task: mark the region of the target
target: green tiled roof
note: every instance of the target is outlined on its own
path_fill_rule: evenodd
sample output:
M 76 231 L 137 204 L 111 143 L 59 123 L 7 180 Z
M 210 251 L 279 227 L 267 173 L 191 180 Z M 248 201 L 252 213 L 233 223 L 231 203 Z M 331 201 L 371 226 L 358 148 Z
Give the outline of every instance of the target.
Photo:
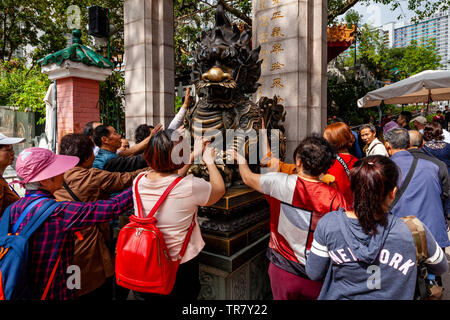
M 108 69 L 113 69 L 113 63 L 97 53 L 88 47 L 82 45 L 81 36 L 81 32 L 79 29 L 75 29 L 72 33 L 73 37 L 73 43 L 71 46 L 49 55 L 37 61 L 42 66 L 50 64 L 55 63 L 59 66 L 66 60 L 82 63 L 89 66 L 95 66 L 101 68 Z

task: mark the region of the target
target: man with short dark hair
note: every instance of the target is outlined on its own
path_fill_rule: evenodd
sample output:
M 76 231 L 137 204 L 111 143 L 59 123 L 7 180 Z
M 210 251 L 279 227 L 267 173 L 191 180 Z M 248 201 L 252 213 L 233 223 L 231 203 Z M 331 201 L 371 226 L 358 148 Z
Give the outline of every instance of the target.
M 91 138 L 93 137 L 93 133 L 96 127 L 97 127 L 100 125 L 102 125 L 102 123 L 98 121 L 89 121 L 85 126 L 82 132 L 84 134 L 90 137 Z
M 397 123 L 400 127 L 405 128 L 407 129 L 409 126 L 409 122 L 410 122 L 412 117 L 412 113 L 409 111 L 402 111 L 397 119 Z
M 402 111 L 399 115 L 396 121 L 392 120 L 386 123 L 383 127 L 383 133 L 385 133 L 390 130 L 397 127 L 409 129 L 409 121 L 410 123 L 412 117 L 412 113 L 408 111 Z
M 138 143 L 142 141 L 147 137 L 149 136 L 152 130 L 150 126 L 146 124 L 142 124 L 138 126 L 135 131 L 135 143 Z
M 121 136 L 112 126 L 100 125 L 95 128 L 93 136 L 94 143 L 100 148 L 99 152 L 96 156 L 93 164 L 93 168 L 103 169 L 105 163 L 113 158 L 117 157 L 117 151 L 121 146 Z
M 151 134 L 139 143 L 131 147 L 120 152 L 118 151 L 122 144 L 121 135 L 112 126 L 100 125 L 94 131 L 94 135 L 93 139 L 95 144 L 101 148 L 92 167 L 114 172 L 129 172 L 139 170 L 148 166 L 142 156 L 142 153 L 150 140 Z M 155 133 L 163 127 L 160 124 L 156 126 L 154 131 Z
M 374 125 L 372 124 L 366 124 L 361 127 L 360 132 L 361 138 L 366 145 L 363 149 L 367 156 L 375 155 L 379 155 L 388 156 L 388 154 L 383 144 L 377 139 L 376 134 L 376 129 Z
M 429 229 L 441 247 L 445 247 L 450 246 L 441 198 L 443 192 L 438 173 L 440 168 L 432 162 L 423 159 L 417 158 L 416 168 L 413 170 L 410 181 L 407 185 L 403 186 L 413 164 L 414 156 L 407 151 L 410 144 L 410 139 L 408 131 L 403 128 L 396 128 L 387 132 L 384 137 L 386 141 L 385 146 L 391 158 L 397 165 L 401 172 L 400 179 L 397 192 L 399 193 L 393 203 L 391 211 L 394 215 L 401 217 L 412 215 L 417 216 Z

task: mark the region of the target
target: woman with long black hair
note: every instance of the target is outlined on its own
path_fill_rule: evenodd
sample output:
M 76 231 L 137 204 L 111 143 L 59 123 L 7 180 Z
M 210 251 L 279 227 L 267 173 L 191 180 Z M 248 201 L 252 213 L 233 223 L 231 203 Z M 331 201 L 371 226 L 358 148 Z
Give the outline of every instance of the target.
M 397 299 L 410 300 L 414 298 L 417 272 L 416 259 L 416 250 L 411 231 L 403 220 L 389 213 L 389 206 L 395 197 L 399 172 L 395 163 L 387 157 L 376 155 L 359 160 L 350 172 L 350 181 L 354 199 L 354 210 L 339 210 L 325 215 L 319 222 L 316 229 L 312 246 L 306 264 L 306 271 L 309 277 L 314 280 L 325 279 L 319 299 Z M 428 256 L 425 262 L 429 271 L 438 276 L 447 271 L 448 265 L 445 255 L 426 226 L 422 225 L 426 236 Z

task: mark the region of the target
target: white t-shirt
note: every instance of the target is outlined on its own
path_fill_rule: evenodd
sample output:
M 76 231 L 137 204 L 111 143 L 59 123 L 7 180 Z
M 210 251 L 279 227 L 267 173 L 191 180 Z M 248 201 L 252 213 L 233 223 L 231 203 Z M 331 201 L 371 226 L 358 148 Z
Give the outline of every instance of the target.
M 198 206 L 204 206 L 208 202 L 212 188 L 211 184 L 203 179 L 188 175 L 181 180 L 172 190 L 153 217 L 157 218 L 157 226 L 163 234 L 165 242 L 172 260 L 176 260 L 186 236 L 194 215 L 198 210 Z M 175 179 L 179 175 L 175 174 L 162 178 L 151 180 L 144 176 L 139 181 L 138 189 L 141 199 L 145 215 L 147 215 L 167 188 Z M 181 262 L 184 263 L 197 256 L 203 248 L 205 244 L 202 237 L 196 216 L 196 224 L 192 232 L 188 246 Z M 138 215 L 136 200 L 134 195 L 134 204 L 135 214 Z M 137 179 L 140 175 L 133 181 L 133 187 Z

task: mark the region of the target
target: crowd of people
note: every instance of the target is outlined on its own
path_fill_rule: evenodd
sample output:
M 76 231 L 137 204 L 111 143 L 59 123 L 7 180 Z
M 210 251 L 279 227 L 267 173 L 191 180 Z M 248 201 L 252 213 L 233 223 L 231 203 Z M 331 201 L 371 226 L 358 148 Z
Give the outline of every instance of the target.
M 212 206 L 225 194 L 225 183 L 215 163 L 215 151 L 205 138 L 197 138 L 188 162 L 175 163 L 172 154 L 180 140 L 172 139 L 174 131 L 179 130 L 189 103 L 188 99 L 167 129 L 142 125 L 136 128 L 136 144 L 130 147 L 112 126 L 96 122 L 88 123 L 82 134 L 67 134 L 60 139 L 58 154 L 42 148 L 27 148 L 18 155 L 15 167 L 21 185 L 26 191 L 22 199 L 2 177 L 0 193 L 0 216 L 9 220 L 9 233 L 19 234 L 51 205 L 55 208 L 29 240 L 29 259 L 26 272 L 28 284 L 34 298 L 57 300 L 132 299 L 136 300 L 179 299 L 195 300 L 200 292 L 198 256 L 205 244 L 197 221 L 198 206 Z M 443 286 L 439 276 L 448 271 L 448 265 L 444 250 L 450 243 L 448 236 L 450 145 L 445 141 L 441 122 L 436 119 L 430 124 L 420 116 L 413 119 L 404 113 L 396 122 L 386 122 L 381 132 L 372 124 L 363 125 L 357 133 L 338 118 L 328 125 L 321 135 L 313 134 L 303 139 L 294 151 L 292 163 L 285 163 L 273 156 L 267 143 L 267 155 L 259 164 L 270 172 L 262 174 L 253 172 L 242 155 L 236 151 L 229 154 L 236 162 L 243 183 L 264 194 L 270 207 L 271 230 L 267 256 L 270 262 L 268 271 L 274 300 L 304 299 L 414 299 L 416 295 L 417 253 L 415 239 L 405 219 L 415 215 L 424 235 L 425 261 L 429 275 L 435 277 L 437 286 Z M 174 262 L 183 250 L 174 286 L 169 295 L 127 290 L 117 285 L 114 276 L 114 256 L 117 249 L 112 236 L 122 215 L 137 215 L 139 203 L 144 213 L 149 214 L 170 185 L 172 190 L 154 215 L 167 247 L 168 255 Z M 0 135 L 0 174 L 14 161 L 13 145 L 24 140 Z M 193 160 L 201 156 L 209 174 L 209 181 L 186 174 Z M 81 273 L 79 286 L 68 286 L 68 267 L 76 265 Z M 192 221 L 195 222 L 186 248 L 182 248 Z M 411 122 L 417 130 L 407 130 Z M 0 299 L 2 291 L 0 272 Z

